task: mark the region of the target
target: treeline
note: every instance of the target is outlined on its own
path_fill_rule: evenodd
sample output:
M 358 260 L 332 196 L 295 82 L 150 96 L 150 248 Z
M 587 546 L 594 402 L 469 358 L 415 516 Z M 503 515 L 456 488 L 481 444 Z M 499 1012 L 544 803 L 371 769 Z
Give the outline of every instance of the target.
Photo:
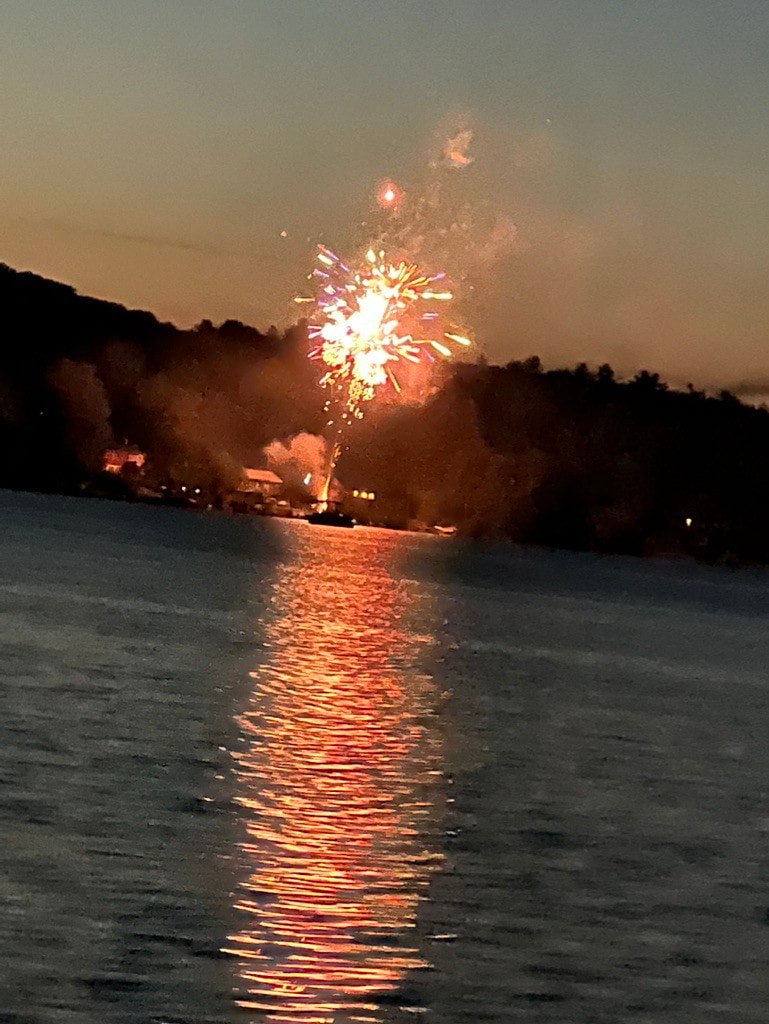
M 0 339 L 0 485 L 76 493 L 101 470 L 103 451 L 114 445 L 135 444 L 148 454 L 152 479 L 194 479 L 213 493 L 228 489 L 271 439 L 322 426 L 322 398 L 313 385 L 313 369 L 308 362 L 303 330 L 295 329 L 282 336 L 273 329 L 264 334 L 233 319 L 216 326 L 205 320 L 192 331 L 182 331 L 146 313 L 77 294 L 73 288 L 0 265 L 0 307 L 3 311 Z
M 611 367 L 544 370 L 534 357 L 504 366 L 458 365 L 441 388 L 423 407 L 386 413 L 361 425 L 360 436 L 346 457 L 358 474 L 367 474 L 380 490 L 392 516 L 427 522 L 456 522 L 467 534 L 508 536 L 520 542 L 578 549 L 634 553 L 685 550 L 704 558 L 769 561 L 766 519 L 769 506 L 769 412 L 742 404 L 726 391 L 713 398 L 690 387 L 684 392 L 669 390 L 656 374 L 643 371 L 630 381 L 617 381 Z
M 657 375 L 643 371 L 630 381 L 618 381 L 610 367 L 545 370 L 536 357 L 506 365 L 460 364 L 443 368 L 419 401 L 374 401 L 349 431 L 337 474 L 344 484 L 377 492 L 372 518 L 392 526 L 453 524 L 466 533 L 569 548 L 636 553 L 685 550 L 703 558 L 769 562 L 765 523 L 769 493 L 769 412 L 741 404 L 733 395 L 669 390 Z M 317 369 L 306 357 L 306 337 L 301 325 L 282 335 L 273 329 L 264 334 L 234 320 L 181 331 L 147 313 L 79 295 L 69 287 L 0 265 L 0 301 L 3 311 L 0 345 L 0 485 L 75 493 L 98 476 L 105 447 L 133 443 L 148 454 L 148 475 L 154 480 L 193 480 L 215 499 L 235 487 L 244 465 L 264 465 L 263 449 L 272 441 L 323 431 L 325 394 L 317 385 Z

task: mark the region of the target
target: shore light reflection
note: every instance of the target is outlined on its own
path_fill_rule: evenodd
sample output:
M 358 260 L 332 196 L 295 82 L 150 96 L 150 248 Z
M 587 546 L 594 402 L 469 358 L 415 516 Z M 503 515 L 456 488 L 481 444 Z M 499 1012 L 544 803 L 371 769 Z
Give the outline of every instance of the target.
M 381 997 L 391 1005 L 407 972 L 426 966 L 417 946 L 415 926 L 418 904 L 440 859 L 429 839 L 435 834 L 435 789 L 440 777 L 440 746 L 437 734 L 432 681 L 416 667 L 426 639 L 403 627 L 406 596 L 387 568 L 396 544 L 392 536 L 372 532 L 344 538 L 329 528 L 307 528 L 300 540 L 298 557 L 275 584 L 274 617 L 265 625 L 269 651 L 266 664 L 253 673 L 253 693 L 239 723 L 248 740 L 237 760 L 238 788 L 244 826 L 242 849 L 246 878 L 235 905 L 243 926 L 228 942 L 239 963 L 239 1005 L 259 1013 L 259 1020 L 300 1024 L 346 1021 L 379 1022 Z

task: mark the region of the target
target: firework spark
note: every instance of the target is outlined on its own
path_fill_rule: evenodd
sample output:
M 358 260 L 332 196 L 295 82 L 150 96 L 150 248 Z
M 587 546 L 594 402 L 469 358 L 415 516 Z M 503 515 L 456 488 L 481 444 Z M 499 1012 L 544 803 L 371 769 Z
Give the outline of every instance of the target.
M 394 182 L 387 180 L 382 182 L 377 192 L 376 199 L 379 206 L 386 210 L 397 211 L 403 198 L 403 192 Z
M 397 365 L 450 357 L 453 351 L 446 342 L 462 346 L 471 345 L 470 340 L 447 322 L 438 308 L 453 298 L 452 292 L 445 286 L 444 273 L 426 274 L 414 263 L 390 260 L 384 251 L 369 250 L 360 268 L 351 270 L 330 248 L 319 246 L 313 275 L 320 285 L 317 298 L 296 300 L 315 302 L 315 311 L 308 328 L 312 346 L 309 356 L 325 364 L 325 371 L 320 384 L 335 389 L 352 415 L 361 416 L 361 405 L 372 399 L 380 388 L 389 384 L 398 392 L 402 390 L 397 377 Z

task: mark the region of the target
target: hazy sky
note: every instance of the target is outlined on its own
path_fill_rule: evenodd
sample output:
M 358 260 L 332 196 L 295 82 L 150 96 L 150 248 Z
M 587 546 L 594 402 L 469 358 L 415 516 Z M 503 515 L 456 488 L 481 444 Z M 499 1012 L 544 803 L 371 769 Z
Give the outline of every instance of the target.
M 460 126 L 473 129 L 473 165 L 451 172 L 451 199 L 476 228 L 478 253 L 498 227 L 513 247 L 469 268 L 466 313 L 490 356 L 501 361 L 538 351 L 549 363 L 610 360 L 626 371 L 645 364 L 675 379 L 719 384 L 768 373 L 769 312 L 769 9 L 765 0 L 192 0 L 5 0 L 0 10 L 0 261 L 70 282 L 80 290 L 148 309 L 184 325 L 232 316 L 263 326 L 286 322 L 318 237 L 342 249 L 351 246 L 377 181 L 391 175 L 412 197 L 428 186 L 427 162 L 438 140 Z

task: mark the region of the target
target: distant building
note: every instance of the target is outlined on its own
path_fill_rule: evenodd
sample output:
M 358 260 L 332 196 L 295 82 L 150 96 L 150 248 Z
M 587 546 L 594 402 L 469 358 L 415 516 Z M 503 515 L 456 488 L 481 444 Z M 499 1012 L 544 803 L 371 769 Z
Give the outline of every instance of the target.
M 238 493 L 245 495 L 261 495 L 263 499 L 273 498 L 278 495 L 283 485 L 283 480 L 273 472 L 268 470 L 244 468 L 244 480 Z
M 146 455 L 134 446 L 128 446 L 105 451 L 103 457 L 103 471 L 115 474 L 120 474 L 128 467 L 138 470 L 142 469 L 146 461 Z

